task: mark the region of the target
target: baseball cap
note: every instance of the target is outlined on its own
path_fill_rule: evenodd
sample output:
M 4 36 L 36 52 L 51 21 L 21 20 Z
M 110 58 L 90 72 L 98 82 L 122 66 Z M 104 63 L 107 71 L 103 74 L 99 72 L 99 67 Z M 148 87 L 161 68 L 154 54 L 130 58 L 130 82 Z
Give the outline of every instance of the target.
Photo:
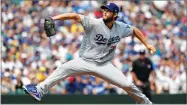
M 119 7 L 114 3 L 109 3 L 109 4 L 101 6 L 101 9 L 109 9 L 110 11 L 118 13 L 119 11 Z
M 146 53 L 145 49 L 141 49 L 139 52 L 139 54 L 144 55 Z

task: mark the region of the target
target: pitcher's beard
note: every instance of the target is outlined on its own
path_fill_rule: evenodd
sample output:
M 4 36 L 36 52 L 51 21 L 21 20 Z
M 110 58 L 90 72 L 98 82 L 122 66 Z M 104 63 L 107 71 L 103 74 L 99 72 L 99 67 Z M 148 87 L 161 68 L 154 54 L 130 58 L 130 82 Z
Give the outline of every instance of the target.
M 108 23 L 113 21 L 113 20 L 112 16 L 111 18 L 105 19 L 103 19 L 104 23 Z

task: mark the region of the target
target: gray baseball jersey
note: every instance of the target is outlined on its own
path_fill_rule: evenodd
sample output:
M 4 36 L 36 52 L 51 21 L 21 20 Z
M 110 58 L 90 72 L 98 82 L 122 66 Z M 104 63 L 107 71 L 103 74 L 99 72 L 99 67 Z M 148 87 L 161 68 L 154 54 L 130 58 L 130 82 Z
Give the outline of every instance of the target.
M 132 35 L 133 31 L 132 27 L 131 26 L 121 22 L 117 21 L 113 24 L 112 29 L 109 29 L 105 24 L 103 20 L 103 19 L 90 18 L 86 16 L 80 15 L 81 20 L 81 24 L 82 24 L 85 31 L 85 36 L 84 34 L 83 38 L 79 54 L 80 57 L 86 60 L 95 62 L 100 64 L 105 63 L 112 60 L 113 57 L 115 52 L 116 46 L 122 37 L 123 38 Z

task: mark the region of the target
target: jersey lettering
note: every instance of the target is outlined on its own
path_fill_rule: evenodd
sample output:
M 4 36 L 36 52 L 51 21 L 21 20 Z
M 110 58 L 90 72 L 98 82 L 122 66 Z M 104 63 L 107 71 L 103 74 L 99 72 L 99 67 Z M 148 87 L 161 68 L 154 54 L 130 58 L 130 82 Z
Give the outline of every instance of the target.
M 95 38 L 94 37 L 95 42 L 99 45 L 102 44 L 106 44 L 107 42 L 107 38 L 103 38 L 105 37 L 101 34 L 97 34 Z
M 120 37 L 118 36 L 114 37 L 113 37 L 108 40 L 108 44 L 106 45 L 110 46 L 112 44 L 120 41 Z

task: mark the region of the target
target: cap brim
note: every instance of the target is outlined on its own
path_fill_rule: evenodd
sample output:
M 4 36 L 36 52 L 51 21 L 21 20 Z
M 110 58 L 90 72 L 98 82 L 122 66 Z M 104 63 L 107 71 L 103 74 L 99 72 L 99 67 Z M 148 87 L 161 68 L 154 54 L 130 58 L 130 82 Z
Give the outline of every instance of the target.
M 138 54 L 142 55 L 145 55 L 145 52 L 141 52 Z
M 103 9 L 107 9 L 113 12 L 115 11 L 113 11 L 108 7 L 106 6 L 102 6 L 99 8 Z

